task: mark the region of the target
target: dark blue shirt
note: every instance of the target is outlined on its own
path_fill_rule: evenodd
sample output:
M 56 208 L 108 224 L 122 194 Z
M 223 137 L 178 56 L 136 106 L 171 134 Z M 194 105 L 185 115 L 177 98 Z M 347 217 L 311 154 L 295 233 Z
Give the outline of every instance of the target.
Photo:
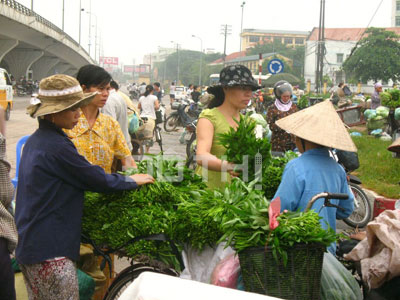
M 74 145 L 60 128 L 45 120 L 39 120 L 39 129 L 26 141 L 19 167 L 18 186 L 16 200 L 16 212 L 15 217 L 18 233 L 18 243 L 16 251 L 16 257 L 19 263 L 24 264 L 40 263 L 47 259 L 58 257 L 67 257 L 75 262 L 79 256 L 81 228 L 81 220 L 83 208 L 84 191 L 107 192 L 122 190 L 134 189 L 138 187 L 133 179 L 117 174 L 106 174 L 102 168 L 91 164 L 82 156 L 78 152 Z

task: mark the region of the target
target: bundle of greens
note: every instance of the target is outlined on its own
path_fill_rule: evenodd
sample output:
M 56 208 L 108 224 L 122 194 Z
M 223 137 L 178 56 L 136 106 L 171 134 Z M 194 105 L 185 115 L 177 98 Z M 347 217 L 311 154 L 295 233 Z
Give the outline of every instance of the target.
M 300 110 L 305 108 L 308 107 L 309 101 L 308 102 L 308 97 L 305 95 L 303 95 L 298 101 L 297 106 Z
M 320 222 L 321 217 L 315 211 L 301 212 L 286 212 L 277 217 L 280 226 L 271 231 L 269 227 L 269 218 L 268 211 L 270 203 L 261 192 L 254 190 L 254 182 L 247 185 L 239 179 L 234 179 L 230 187 L 225 189 L 226 196 L 222 201 L 218 202 L 213 210 L 213 214 L 216 221 L 221 223 L 221 228 L 224 234 L 219 241 L 227 241 L 227 245 L 231 246 L 238 252 L 251 247 L 262 247 L 266 245 L 271 246 L 275 259 L 282 258 L 285 265 L 287 260 L 287 254 L 286 250 L 292 247 L 296 243 L 303 243 L 307 244 L 316 243 L 326 246 L 328 246 L 339 238 L 333 229 L 326 230 L 321 227 Z
M 187 217 L 192 223 L 196 218 L 197 210 L 196 205 L 202 206 L 204 211 L 212 207 L 213 203 L 212 195 L 206 195 L 204 205 L 201 197 L 195 197 L 205 189 L 205 185 L 200 177 L 185 167 L 179 166 L 177 160 L 165 160 L 159 155 L 150 160 L 142 161 L 138 166 L 138 170 L 130 170 L 126 172 L 127 176 L 138 172 L 151 174 L 158 180 L 153 184 L 143 186 L 138 190 L 104 194 L 86 192 L 85 197 L 82 228 L 84 234 L 88 236 L 99 245 L 114 248 L 119 247 L 134 237 L 143 236 L 153 234 L 165 233 L 177 242 L 189 242 L 193 239 L 194 246 L 202 247 L 207 244 L 215 243 L 219 238 L 217 224 L 210 223 L 205 217 L 201 216 L 194 225 L 178 222 Z M 129 256 L 146 255 L 152 258 L 157 258 L 175 266 L 175 260 L 171 255 L 171 250 L 167 243 L 159 243 L 151 241 L 143 241 L 127 246 L 124 250 Z M 209 230 L 213 230 L 214 235 L 210 235 Z
M 271 146 L 267 138 L 259 139 L 255 137 L 255 128 L 256 124 L 250 117 L 241 117 L 239 121 L 237 122 L 238 126 L 236 130 L 231 128 L 229 132 L 219 135 L 220 142 L 226 149 L 227 161 L 240 165 L 247 164 L 247 172 L 239 172 L 241 180 L 248 182 L 257 181 L 261 183 L 261 188 L 265 193 L 266 199 L 272 199 L 281 181 L 282 176 L 286 163 L 297 155 L 290 151 L 282 158 L 272 157 L 270 152 Z
M 390 89 L 388 90 L 379 94 L 381 100 L 381 104 L 384 106 L 391 108 L 395 108 L 400 107 L 400 90 L 396 89 Z
M 220 144 L 226 148 L 226 152 L 227 160 L 235 164 L 244 165 L 247 167 L 247 171 L 241 172 L 240 178 L 247 182 L 251 182 L 257 179 L 261 179 L 263 172 L 267 167 L 270 164 L 271 156 L 270 150 L 271 146 L 268 139 L 258 139 L 255 134 L 256 122 L 249 117 L 241 116 L 239 121 L 235 120 L 238 125 L 237 129 L 231 128 L 226 134 L 219 134 L 218 136 Z

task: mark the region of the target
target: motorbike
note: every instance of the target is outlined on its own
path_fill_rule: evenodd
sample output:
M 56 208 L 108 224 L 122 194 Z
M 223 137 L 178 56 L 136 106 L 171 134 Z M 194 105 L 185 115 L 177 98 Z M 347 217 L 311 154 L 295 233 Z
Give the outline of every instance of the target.
M 191 106 L 195 101 L 188 99 L 184 99 L 179 101 L 174 101 L 171 105 L 171 109 L 174 110 L 166 119 L 164 123 L 164 131 L 169 132 L 175 131 L 178 126 L 182 126 L 185 127 L 196 119 L 197 119 L 200 113 L 200 109 L 194 107 L 186 112 L 186 108 Z
M 336 159 L 338 163 L 342 165 L 346 172 L 350 190 L 351 190 L 354 196 L 354 210 L 352 214 L 347 218 L 342 220 L 349 226 L 356 228 L 359 227 L 365 227 L 371 219 L 372 213 L 372 209 L 371 204 L 367 196 L 361 187 L 362 182 L 359 178 L 351 173 L 359 167 L 358 157 L 356 153 L 352 152 L 344 151 L 340 150 L 336 150 L 333 154 Z

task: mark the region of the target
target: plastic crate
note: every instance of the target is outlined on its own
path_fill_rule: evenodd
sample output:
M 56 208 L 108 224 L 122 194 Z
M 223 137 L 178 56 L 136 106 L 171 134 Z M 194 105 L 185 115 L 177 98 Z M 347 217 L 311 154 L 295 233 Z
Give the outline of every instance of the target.
M 325 247 L 319 244 L 298 244 L 287 250 L 288 259 L 285 267 L 282 259 L 276 260 L 273 255 L 271 247 L 249 248 L 238 253 L 245 289 L 246 291 L 287 299 L 304 299 L 311 300 L 320 298 L 320 289 L 323 258 Z

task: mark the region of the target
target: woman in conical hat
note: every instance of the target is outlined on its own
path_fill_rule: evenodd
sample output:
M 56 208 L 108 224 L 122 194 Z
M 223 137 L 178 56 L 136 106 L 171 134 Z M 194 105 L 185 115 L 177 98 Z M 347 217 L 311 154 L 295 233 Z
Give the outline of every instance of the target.
M 75 262 L 79 257 L 81 230 L 81 218 L 83 210 L 84 191 L 106 192 L 135 189 L 140 185 L 154 182 L 154 178 L 146 174 L 139 174 L 128 177 L 117 174 L 106 174 L 102 168 L 88 162 L 83 156 L 79 155 L 74 145 L 61 129 L 71 129 L 77 124 L 80 114 L 79 107 L 91 101 L 97 93 L 84 94 L 78 80 L 66 75 L 55 75 L 44 79 L 40 83 L 39 92 L 28 108 L 28 113 L 33 117 L 39 117 L 39 128 L 30 136 L 24 147 L 19 169 L 15 219 L 18 231 L 18 242 L 16 250 L 16 258 L 22 270 L 30 299 L 79 299 L 79 292 Z
M 285 168 L 281 183 L 274 197 L 280 197 L 281 203 L 281 211 L 286 210 L 295 211 L 299 209 L 303 211 L 312 197 L 320 192 L 343 193 L 350 195 L 348 200 L 331 200 L 332 203 L 344 208 L 344 212 L 333 207 L 320 210 L 323 204 L 322 200 L 317 201 L 312 208 L 322 216 L 321 223 L 323 228 L 331 227 L 336 231 L 336 219 L 342 219 L 348 217 L 354 209 L 353 201 L 354 197 L 349 189 L 345 171 L 330 155 L 330 147 L 347 151 L 357 151 L 352 139 L 330 101 L 325 101 L 281 119 L 276 124 L 284 130 L 296 136 L 296 145 L 302 155 L 288 163 Z M 328 248 L 334 255 L 336 250 L 336 244 L 332 243 Z

